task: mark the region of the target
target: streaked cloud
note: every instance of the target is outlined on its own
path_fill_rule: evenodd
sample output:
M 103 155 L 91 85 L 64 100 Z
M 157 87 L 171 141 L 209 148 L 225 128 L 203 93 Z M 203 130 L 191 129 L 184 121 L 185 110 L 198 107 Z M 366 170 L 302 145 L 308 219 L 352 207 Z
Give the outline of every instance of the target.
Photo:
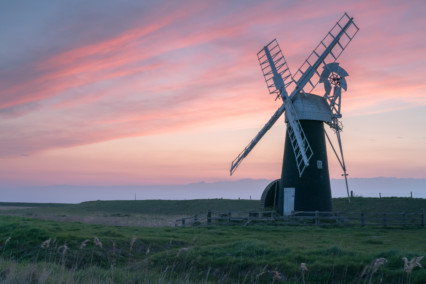
M 0 53 L 0 116 L 2 120 L 0 127 L 0 157 L 21 159 L 53 151 L 73 151 L 73 147 L 83 147 L 135 137 L 159 136 L 213 128 L 212 132 L 253 128 L 255 133 L 280 104 L 268 95 L 257 61 L 256 52 L 276 36 L 293 73 L 339 17 L 346 11 L 353 17 L 361 30 L 341 58 L 340 63 L 351 75 L 347 78 L 349 89 L 344 95 L 343 110 L 345 116 L 351 118 L 368 115 L 401 111 L 426 105 L 424 74 L 426 67 L 424 56 L 426 45 L 421 35 L 426 25 L 424 14 L 426 5 L 419 1 L 400 2 L 374 1 L 305 1 L 231 2 L 201 1 L 167 2 L 126 1 L 122 3 L 75 2 L 42 4 L 31 15 L 14 3 L 8 3 L 0 14 L 4 35 L 0 38 L 6 47 Z M 231 149 L 223 144 L 221 159 L 226 160 Z M 213 168 L 214 161 L 206 161 L 200 168 Z M 271 157 L 266 163 L 275 165 L 279 161 Z M 315 92 L 323 93 L 321 85 Z M 191 149 L 191 141 L 187 141 L 187 148 Z M 254 168 L 244 174 L 250 176 Z M 211 148 L 217 143 L 211 140 Z

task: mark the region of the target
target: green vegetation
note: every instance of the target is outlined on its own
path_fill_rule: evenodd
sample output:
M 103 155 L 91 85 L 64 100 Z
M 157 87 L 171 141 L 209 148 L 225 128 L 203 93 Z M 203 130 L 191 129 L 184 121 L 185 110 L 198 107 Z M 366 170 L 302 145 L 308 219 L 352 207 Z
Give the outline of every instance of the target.
M 211 226 L 182 228 L 168 227 L 140 227 L 93 225 L 76 222 L 47 221 L 19 216 L 5 216 L 5 214 L 16 214 L 21 210 L 3 211 L 0 217 L 0 282 L 23 283 L 31 282 L 50 283 L 64 282 L 89 283 L 198 283 L 202 282 L 247 283 L 370 283 L 426 283 L 426 270 L 416 268 L 410 275 L 404 271 L 402 256 L 410 259 L 415 256 L 426 255 L 425 228 L 403 228 L 317 227 L 249 226 Z M 104 214 L 105 219 L 127 220 L 133 216 L 156 218 L 159 214 L 173 218 L 183 211 L 185 216 L 205 212 L 209 209 L 220 211 L 257 209 L 257 201 L 239 200 L 211 200 L 167 201 L 150 200 L 146 201 L 97 201 L 65 206 L 22 209 L 23 216 L 39 217 L 50 212 L 55 216 L 79 214 L 84 217 Z M 333 200 L 336 210 L 341 206 L 351 211 L 373 210 L 414 211 L 425 207 L 425 200 L 402 198 L 355 198 L 349 206 L 344 198 Z M 386 258 L 387 262 L 374 273 L 372 268 L 362 279 L 361 274 L 365 267 L 372 264 L 377 258 Z M 309 271 L 302 272 L 300 263 L 306 263 Z M 99 237 L 99 243 L 94 242 Z
M 40 205 L 36 207 L 31 207 L 24 203 L 20 209 L 16 206 L 9 208 L 12 210 L 6 210 L 0 211 L 0 215 L 10 215 L 35 218 L 49 220 L 73 222 L 80 222 L 94 224 L 130 226 L 174 226 L 176 220 L 190 215 L 201 214 L 205 214 L 208 209 L 219 211 L 248 211 L 254 209 L 258 209 L 258 201 L 240 200 L 209 199 L 207 200 L 184 200 L 180 201 L 164 200 L 120 201 L 99 201 L 85 202 L 78 204 L 70 204 L 52 207 Z
M 9 207 L 51 207 L 64 207 L 69 206 L 72 204 L 56 203 L 34 203 L 16 202 L 0 202 L 0 207 L 4 206 Z
M 202 199 L 198 200 L 152 200 L 130 201 L 102 201 L 84 202 L 68 208 L 69 210 L 91 212 L 99 212 L 99 211 L 111 213 L 144 214 L 160 214 L 167 215 L 186 214 L 190 215 L 204 213 L 209 209 L 219 211 L 225 211 L 229 210 L 238 211 L 247 211 L 253 209 L 258 209 L 258 201 L 244 200 L 214 199 Z
M 276 274 L 282 283 L 297 283 L 302 281 L 300 263 L 305 262 L 309 270 L 304 276 L 306 282 L 315 283 L 336 281 L 340 283 L 357 283 L 363 268 L 377 258 L 384 257 L 389 261 L 372 277 L 376 280 L 383 278 L 383 283 L 405 283 L 408 279 L 413 283 L 423 283 L 426 279 L 426 271 L 418 269 L 413 271 L 409 279 L 403 269 L 402 257 L 411 257 L 426 254 L 426 246 L 423 229 L 321 228 L 316 227 L 236 226 L 225 226 L 178 228 L 137 228 L 56 222 L 8 216 L 0 216 L 0 238 L 2 261 L 0 268 L 0 277 L 7 278 L 10 272 L 9 265 L 33 267 L 34 273 L 26 276 L 37 282 L 43 275 L 43 269 L 51 271 L 50 277 L 67 277 L 76 281 L 87 273 L 101 282 L 117 280 L 116 275 L 126 275 L 127 279 L 141 283 L 154 281 L 199 282 L 207 279 L 213 282 L 270 282 Z M 54 276 L 61 268 L 69 273 L 64 276 L 60 273 Z M 102 247 L 94 242 L 95 237 L 99 237 Z M 41 247 L 43 242 L 50 239 L 49 246 Z M 132 238 L 136 238 L 131 246 Z M 93 271 L 99 271 L 92 275 Z
M 333 205 L 334 211 L 339 211 L 343 212 L 347 211 L 358 212 L 381 213 L 386 212 L 418 212 L 422 209 L 426 210 L 426 199 L 414 198 L 399 198 L 395 197 L 377 198 L 370 198 L 356 197 L 351 199 L 351 203 L 348 203 L 347 198 L 341 198 L 333 199 Z
M 222 211 L 246 211 L 259 209 L 259 200 L 205 199 L 199 200 L 148 200 L 126 201 L 95 201 L 85 202 L 78 204 L 35 203 L 0 203 L 0 206 L 27 207 L 33 207 L 26 210 L 8 211 L 7 214 L 19 212 L 23 213 L 44 214 L 42 213 L 55 214 L 69 214 L 73 215 L 102 214 L 114 214 L 121 216 L 134 214 L 155 215 L 170 215 L 168 216 L 205 214 L 207 210 Z M 418 211 L 422 208 L 426 210 L 426 199 L 412 198 L 398 198 L 394 197 L 386 198 L 370 198 L 356 197 L 351 199 L 349 204 L 346 198 L 339 198 L 333 199 L 333 205 L 334 211 L 369 212 L 411 212 Z
M 253 200 L 240 200 L 218 199 L 201 199 L 199 200 L 148 200 L 126 201 L 93 201 L 76 204 L 66 204 L 51 206 L 48 204 L 39 204 L 32 206 L 27 203 L 13 203 L 13 206 L 33 207 L 25 211 L 19 210 L 18 212 L 46 213 L 59 214 L 91 214 L 95 213 L 110 214 L 147 214 L 151 215 L 155 214 L 166 215 L 190 215 L 206 213 L 208 209 L 219 211 L 247 211 L 259 208 L 259 201 Z

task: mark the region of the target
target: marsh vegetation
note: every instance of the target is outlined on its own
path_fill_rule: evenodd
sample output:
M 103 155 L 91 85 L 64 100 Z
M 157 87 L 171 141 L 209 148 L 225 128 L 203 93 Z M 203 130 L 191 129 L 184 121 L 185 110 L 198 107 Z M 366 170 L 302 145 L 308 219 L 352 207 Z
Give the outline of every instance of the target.
M 1 211 L 0 222 L 0 281 L 8 283 L 221 283 L 420 283 L 426 283 L 426 271 L 416 266 L 409 273 L 404 266 L 404 256 L 408 260 L 426 254 L 425 228 L 302 227 L 264 225 L 242 226 L 209 226 L 178 228 L 165 225 L 157 226 L 126 226 L 124 221 L 121 225 L 88 224 L 81 221 L 63 222 L 59 215 L 82 217 L 97 215 L 106 218 L 133 218 L 137 216 L 172 218 L 176 216 L 195 214 L 208 210 L 227 210 L 230 203 L 225 200 L 213 200 L 210 204 L 197 201 L 163 201 L 138 202 L 130 201 L 91 202 L 74 205 L 41 206 L 17 210 Z M 412 208 L 425 205 L 424 200 L 406 199 L 383 199 L 374 209 L 387 201 L 404 204 L 416 202 L 406 207 Z M 231 204 L 249 209 L 258 207 L 256 201 L 240 201 L 240 205 Z M 57 220 L 44 220 L 49 215 L 56 216 Z

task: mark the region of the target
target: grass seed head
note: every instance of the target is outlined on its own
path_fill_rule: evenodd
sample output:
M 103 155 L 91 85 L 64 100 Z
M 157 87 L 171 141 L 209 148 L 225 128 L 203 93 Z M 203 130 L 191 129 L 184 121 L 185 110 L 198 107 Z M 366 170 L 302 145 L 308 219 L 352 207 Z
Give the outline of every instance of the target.
M 80 249 L 83 249 L 87 244 L 87 243 L 91 240 L 87 239 L 83 241 L 80 246 Z
M 408 273 L 411 273 L 414 268 L 417 267 L 422 268 L 422 266 L 420 263 L 420 262 L 424 257 L 425 256 L 420 256 L 418 257 L 413 257 L 409 262 L 408 259 L 405 257 L 402 258 L 402 259 L 404 262 L 404 271 Z
M 368 272 L 369 271 L 371 267 L 370 265 L 366 265 L 360 275 L 360 278 L 363 278 L 367 276 Z
M 387 259 L 383 258 L 379 258 L 377 259 L 376 259 L 372 268 L 373 268 L 373 272 L 372 273 L 378 272 L 376 271 L 383 265 L 387 263 Z
M 61 252 L 62 256 L 65 256 L 66 252 L 67 252 L 68 248 L 66 244 L 63 244 L 65 245 L 59 247 L 58 250 L 59 251 Z
M 100 247 L 101 249 L 102 247 L 102 242 L 96 237 L 94 237 L 94 243 L 95 245 Z
M 281 280 L 283 278 L 282 274 L 278 271 L 272 270 L 274 271 L 267 271 L 273 274 L 273 280 Z
M 304 271 L 309 271 L 309 270 L 306 265 L 306 263 L 301 263 L 301 270 Z
M 7 243 L 11 240 L 11 236 L 10 236 L 5 240 L 4 245 L 5 247 Z
M 49 238 L 49 239 L 44 241 L 41 245 L 41 248 L 49 248 L 51 240 L 51 238 Z
M 135 235 L 134 235 L 131 240 L 130 245 L 130 251 L 132 251 L 134 243 L 135 243 L 136 239 L 137 239 Z

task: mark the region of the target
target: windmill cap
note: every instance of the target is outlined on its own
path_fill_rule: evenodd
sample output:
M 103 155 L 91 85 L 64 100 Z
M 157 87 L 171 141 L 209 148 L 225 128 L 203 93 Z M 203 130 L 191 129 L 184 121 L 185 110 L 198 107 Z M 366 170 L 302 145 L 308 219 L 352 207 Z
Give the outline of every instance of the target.
M 297 113 L 298 120 L 313 120 L 327 122 L 331 122 L 331 112 L 330 107 L 324 97 L 312 94 L 307 93 L 307 95 L 300 93 L 293 97 L 292 102 L 295 109 Z M 288 122 L 287 116 L 286 114 L 285 121 Z

